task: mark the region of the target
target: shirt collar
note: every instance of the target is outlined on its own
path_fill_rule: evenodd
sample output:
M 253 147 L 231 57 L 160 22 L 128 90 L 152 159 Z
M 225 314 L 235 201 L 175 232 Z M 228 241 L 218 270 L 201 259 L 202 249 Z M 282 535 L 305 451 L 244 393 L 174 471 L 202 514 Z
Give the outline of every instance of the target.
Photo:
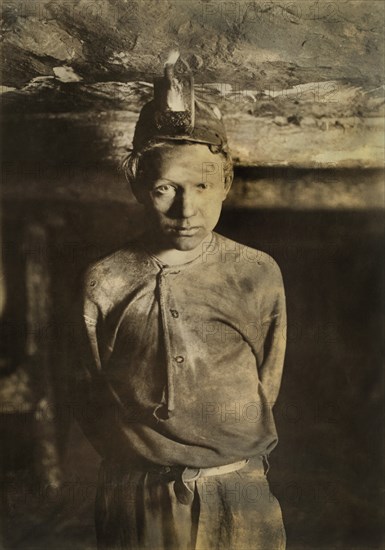
M 202 256 L 207 252 L 207 248 L 204 251 L 201 247 L 199 254 L 192 259 L 186 262 L 179 264 L 167 264 L 163 263 L 160 259 L 149 250 L 145 243 L 145 239 L 143 239 L 142 245 L 145 252 L 155 265 L 162 270 L 167 270 L 171 269 L 180 271 L 180 270 L 188 268 L 202 261 Z M 207 247 L 215 247 L 217 244 L 217 236 L 215 232 L 211 232 L 211 239 L 208 244 Z

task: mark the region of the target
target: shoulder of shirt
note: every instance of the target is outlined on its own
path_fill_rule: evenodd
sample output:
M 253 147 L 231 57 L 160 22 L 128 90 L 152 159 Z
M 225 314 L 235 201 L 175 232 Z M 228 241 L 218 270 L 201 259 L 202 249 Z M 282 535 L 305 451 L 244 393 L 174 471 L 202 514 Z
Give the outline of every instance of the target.
M 251 247 L 228 238 L 216 232 L 215 234 L 218 240 L 219 248 L 219 255 L 223 250 L 223 255 L 234 250 L 238 252 L 238 261 L 233 263 L 238 266 L 240 264 L 251 272 L 257 273 L 271 277 L 277 276 L 280 280 L 282 277 L 280 267 L 274 258 L 264 251 Z
M 137 239 L 127 243 L 127 245 L 107 255 L 90 265 L 87 269 L 83 277 L 84 291 L 85 295 L 91 298 L 101 293 L 112 293 L 123 285 L 127 285 L 129 279 L 136 280 L 151 263 L 144 250 L 137 246 Z

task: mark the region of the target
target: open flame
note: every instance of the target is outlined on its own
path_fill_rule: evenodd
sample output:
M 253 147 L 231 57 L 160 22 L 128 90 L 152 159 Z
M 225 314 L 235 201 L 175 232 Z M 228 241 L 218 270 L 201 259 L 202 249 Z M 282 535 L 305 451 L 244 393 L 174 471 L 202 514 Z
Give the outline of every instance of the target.
M 170 65 L 174 65 L 178 59 L 180 55 L 180 53 L 179 51 L 175 49 L 176 50 L 171 50 L 166 61 L 165 62 L 164 66 Z

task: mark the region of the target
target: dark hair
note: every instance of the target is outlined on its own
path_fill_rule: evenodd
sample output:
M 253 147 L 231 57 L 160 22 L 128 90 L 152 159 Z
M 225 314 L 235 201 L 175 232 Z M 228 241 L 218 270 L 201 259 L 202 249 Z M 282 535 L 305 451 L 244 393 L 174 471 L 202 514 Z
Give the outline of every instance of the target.
M 182 141 L 178 141 L 176 142 L 164 140 L 164 141 L 153 142 L 140 151 L 132 151 L 124 160 L 122 164 L 122 169 L 128 182 L 132 185 L 135 182 L 140 183 L 145 172 L 144 160 L 150 157 L 158 150 L 162 148 L 170 148 L 182 145 L 195 145 L 200 142 Z M 221 145 L 219 146 L 207 144 L 202 144 L 207 146 L 212 153 L 222 155 L 223 159 L 223 172 L 226 185 L 231 185 L 233 178 L 233 162 L 229 151 L 226 145 Z

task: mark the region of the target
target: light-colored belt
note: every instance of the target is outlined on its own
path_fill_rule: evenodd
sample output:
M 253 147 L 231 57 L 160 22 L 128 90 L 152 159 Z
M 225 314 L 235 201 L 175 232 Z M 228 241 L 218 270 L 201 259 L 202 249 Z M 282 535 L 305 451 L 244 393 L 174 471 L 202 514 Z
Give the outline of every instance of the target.
M 247 459 L 237 462 L 216 467 L 206 468 L 195 468 L 185 467 L 176 478 L 174 484 L 174 491 L 177 498 L 181 503 L 187 505 L 192 503 L 194 496 L 194 491 L 186 484 L 197 481 L 200 478 L 228 474 L 242 469 L 250 460 Z

